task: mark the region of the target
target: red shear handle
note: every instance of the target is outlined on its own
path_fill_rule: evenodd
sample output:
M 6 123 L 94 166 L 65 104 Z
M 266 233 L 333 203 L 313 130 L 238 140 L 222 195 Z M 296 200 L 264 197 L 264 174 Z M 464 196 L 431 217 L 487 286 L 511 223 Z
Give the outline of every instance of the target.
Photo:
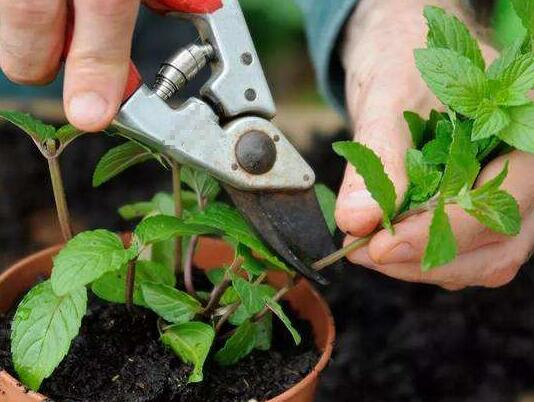
M 222 0 L 145 0 L 144 3 L 156 12 L 161 14 L 165 14 L 170 12 L 199 13 L 201 14 L 213 12 L 222 7 Z M 143 82 L 142 78 L 138 70 L 133 61 L 130 61 L 129 72 L 125 90 L 123 97 L 124 102 L 137 91 Z M 72 40 L 74 25 L 74 15 L 70 9 L 66 33 L 65 46 L 63 54 L 63 60 L 65 60 L 70 50 Z
M 149 7 L 158 12 L 166 13 L 171 12 L 198 13 L 203 14 L 212 12 L 222 7 L 222 0 L 145 0 L 144 3 Z

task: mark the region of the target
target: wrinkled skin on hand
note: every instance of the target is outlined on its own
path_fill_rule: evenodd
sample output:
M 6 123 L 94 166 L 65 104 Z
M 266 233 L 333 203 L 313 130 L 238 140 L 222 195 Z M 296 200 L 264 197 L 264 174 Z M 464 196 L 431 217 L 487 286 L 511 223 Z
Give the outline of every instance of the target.
M 409 0 L 401 2 L 378 2 L 371 0 L 362 0 L 348 24 L 343 52 L 343 60 L 347 76 L 346 91 L 348 110 L 353 126 L 354 140 L 363 143 L 374 150 L 381 158 L 388 174 L 394 183 L 398 197 L 397 202 L 401 203 L 408 184 L 404 161 L 406 150 L 413 146 L 409 130 L 402 113 L 408 109 L 427 117 L 431 109 L 444 109 L 428 88 L 416 68 L 413 53 L 413 49 L 425 47 L 427 29 L 423 14 L 424 5 L 436 5 L 446 9 L 469 23 L 471 31 L 477 33 L 477 28 L 466 11 L 448 1 Z M 521 233 L 514 238 L 493 233 L 457 207 L 447 207 L 452 226 L 458 242 L 459 255 L 454 262 L 426 273 L 422 273 L 420 264 L 426 246 L 432 213 L 427 212 L 409 218 L 395 226 L 395 236 L 384 230 L 375 235 L 367 246 L 354 252 L 347 257 L 352 262 L 380 272 L 391 277 L 407 281 L 435 284 L 450 290 L 456 290 L 471 286 L 499 287 L 511 281 L 528 258 L 534 245 L 534 181 L 531 170 L 534 165 L 534 156 L 517 150 L 491 162 L 481 173 L 477 186 L 496 176 L 506 160 L 510 160 L 510 171 L 503 187 L 515 197 L 519 203 L 523 220 Z M 366 190 L 362 179 L 349 165 L 337 200 L 336 219 L 341 230 L 347 234 L 346 243 L 373 232 L 381 222 L 381 210 Z M 490 62 L 498 55 L 492 47 L 481 45 L 486 61 Z

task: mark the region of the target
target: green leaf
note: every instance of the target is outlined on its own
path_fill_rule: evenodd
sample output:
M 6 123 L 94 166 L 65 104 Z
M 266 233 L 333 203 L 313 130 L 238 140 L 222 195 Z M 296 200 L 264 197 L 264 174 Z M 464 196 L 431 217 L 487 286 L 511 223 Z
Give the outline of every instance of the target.
M 254 256 L 250 249 L 242 244 L 239 244 L 236 249 L 236 256 L 241 256 L 244 260 L 242 264 L 241 263 L 241 268 L 251 275 L 259 276 L 267 270 L 267 267 L 264 262 L 254 257 Z
M 173 195 L 169 193 L 164 192 L 160 192 L 155 194 L 151 201 L 153 205 L 153 213 L 158 214 L 173 216 L 175 215 L 175 203 Z M 182 191 L 182 201 L 185 201 L 183 206 L 186 208 L 190 208 L 192 205 L 196 205 L 196 196 L 193 192 Z
M 161 337 L 163 344 L 169 347 L 181 358 L 184 363 L 189 363 L 194 365 L 193 371 L 188 379 L 190 383 L 202 382 L 203 378 L 203 367 L 212 345 L 215 337 L 215 332 L 211 326 L 200 322 L 187 322 L 189 323 L 177 324 L 169 327 Z
M 244 305 L 242 304 L 241 303 L 235 313 L 230 316 L 229 321 L 232 325 L 238 326 L 248 319 L 252 318 L 252 315 L 248 313 L 248 311 Z
M 266 351 L 270 350 L 272 345 L 273 321 L 272 313 L 269 312 L 260 320 L 255 323 L 256 329 L 256 341 L 255 348 L 259 350 Z
M 442 196 L 448 197 L 457 195 L 463 187 L 471 188 L 477 177 L 480 170 L 480 164 L 476 157 L 476 152 L 470 139 L 471 133 L 470 134 L 469 124 L 457 121 L 455 128 L 449 156 L 443 177 L 440 189 Z
M 233 365 L 248 355 L 254 349 L 256 342 L 256 328 L 254 324 L 247 320 L 237 328 L 235 332 L 225 343 L 224 347 L 215 354 L 215 359 L 220 365 L 225 366 Z
M 133 220 L 139 218 L 143 218 L 151 214 L 154 210 L 152 202 L 149 201 L 145 202 L 138 202 L 130 204 L 125 205 L 119 208 L 118 212 L 121 217 L 126 220 Z
M 153 262 L 161 264 L 168 268 L 173 270 L 176 266 L 176 241 L 172 239 L 166 241 L 155 243 L 151 246 L 151 259 Z M 184 244 L 188 238 L 182 238 L 182 244 Z M 187 243 L 183 248 L 183 250 L 187 250 Z
M 335 219 L 335 215 L 336 195 L 326 186 L 322 184 L 317 184 L 314 188 L 324 217 L 326 222 L 329 229 L 332 234 L 334 233 L 337 227 Z
M 238 294 L 242 303 L 245 307 L 250 316 L 259 313 L 265 306 L 265 300 L 273 297 L 276 293 L 275 289 L 267 285 L 253 284 L 240 277 L 235 277 L 233 280 L 233 287 Z
M 29 114 L 16 111 L 0 111 L 0 118 L 4 119 L 18 127 L 31 137 L 38 143 L 44 143 L 46 140 L 55 139 L 56 130 L 53 126 L 45 124 L 45 123 L 33 117 Z
M 524 43 L 526 39 L 526 35 L 522 35 L 522 36 L 513 41 L 512 43 L 503 50 L 501 54 L 490 66 L 487 71 L 487 75 L 490 79 L 494 80 L 506 70 L 521 54 L 522 48 Z
M 488 105 L 481 110 L 483 110 L 480 115 L 475 121 L 471 137 L 472 141 L 475 141 L 487 138 L 495 135 L 510 124 L 510 118 L 507 112 L 501 108 L 492 105 Z
M 226 270 L 222 268 L 217 268 L 219 269 L 213 269 L 206 272 L 206 275 L 209 281 L 215 286 L 216 286 L 223 282 L 225 275 Z
M 106 273 L 119 270 L 122 266 L 126 264 L 131 257 L 129 252 L 123 246 L 121 239 L 115 234 L 105 230 L 96 230 L 79 234 L 67 243 L 54 260 L 54 266 L 51 277 L 52 288 L 59 297 L 67 294 L 76 289 L 86 285 L 94 281 Z
M 282 322 L 286 327 L 292 336 L 297 346 L 301 343 L 301 337 L 297 331 L 293 326 L 289 318 L 285 313 L 281 305 L 275 301 L 267 298 L 265 300 L 266 305 Z
M 439 112 L 433 109 L 430 114 L 429 120 L 427 121 L 427 125 L 426 129 L 431 132 L 435 133 L 440 122 L 447 122 L 449 123 L 447 114 Z
M 499 189 L 508 173 L 508 162 L 499 175 L 482 186 L 472 191 L 464 193 L 458 200 L 458 204 L 468 213 L 493 231 L 511 236 L 519 234 L 521 227 L 521 217 L 518 205 L 515 199 L 508 193 Z
M 127 205 L 120 208 L 119 212 L 123 218 L 129 220 L 139 218 L 143 218 L 152 215 L 160 215 L 158 214 L 173 216 L 175 213 L 174 199 L 171 194 L 162 192 L 155 195 L 150 202 L 140 202 Z M 157 242 L 152 245 L 152 260 L 166 265 L 170 267 L 175 267 L 176 250 L 175 252 L 176 244 L 175 239 L 170 239 L 165 241 Z M 192 211 L 197 209 L 196 195 L 192 192 L 182 191 L 182 202 L 184 210 L 184 216 L 187 216 Z M 187 244 L 187 236 L 183 236 L 183 243 Z
M 434 166 L 424 161 L 423 152 L 411 149 L 407 151 L 406 162 L 407 171 L 410 182 L 410 193 L 411 197 L 414 201 L 423 202 L 432 197 L 437 192 L 443 174 Z
M 520 18 L 524 26 L 529 32 L 531 36 L 534 36 L 534 3 L 530 0 L 512 0 L 512 3 L 517 14 Z
M 511 236 L 519 234 L 521 227 L 521 217 L 518 204 L 512 195 L 504 191 L 499 191 L 483 194 L 475 194 L 471 193 L 471 198 L 472 208 L 465 208 L 466 211 L 480 222 L 495 232 Z
M 523 106 L 515 107 L 508 109 L 511 122 L 507 127 L 499 132 L 498 136 L 508 144 L 520 150 L 532 153 L 534 152 L 534 103 Z
M 426 128 L 427 122 L 421 117 L 416 113 L 408 111 L 405 111 L 403 115 L 405 120 L 407 123 L 411 134 L 412 140 L 414 147 L 418 148 L 423 144 Z
M 423 271 L 429 271 L 434 268 L 448 263 L 454 260 L 457 254 L 457 246 L 454 234 L 450 225 L 449 219 L 445 211 L 445 205 L 442 199 L 435 210 L 429 232 L 429 238 L 423 259 L 422 266 Z
M 145 307 L 148 307 L 142 294 L 141 285 L 147 283 L 155 283 L 162 284 L 174 287 L 176 283 L 176 278 L 173 271 L 168 267 L 157 262 L 140 260 L 136 264 L 134 291 L 133 298 L 134 304 Z M 92 283 L 91 289 L 98 297 L 109 302 L 116 303 L 125 303 L 125 299 L 127 270 L 127 266 L 124 266 L 116 271 L 107 273 Z
M 229 305 L 237 302 L 241 300 L 240 299 L 239 295 L 232 286 L 225 291 L 225 292 L 221 298 L 220 304 L 225 305 Z
M 215 179 L 205 172 L 200 170 L 189 167 L 184 167 L 182 170 L 182 175 L 181 180 L 186 184 L 197 194 L 202 198 L 206 198 L 208 200 L 213 201 L 217 196 L 220 192 L 220 187 L 218 183 Z
M 158 216 L 149 217 L 142 221 L 135 230 L 135 235 L 142 244 L 147 245 L 167 240 L 179 236 L 190 236 L 207 234 L 215 232 L 209 227 L 210 226 L 193 224 L 184 222 L 183 220 L 172 216 L 162 215 L 156 215 Z
M 154 159 L 158 159 L 158 157 L 149 149 L 133 141 L 129 141 L 110 150 L 101 158 L 97 165 L 93 174 L 93 187 L 98 187 L 133 166 Z
M 452 139 L 453 125 L 448 121 L 441 120 L 436 124 L 436 138 L 424 145 L 422 150 L 424 158 L 427 163 L 438 165 L 442 164 L 446 164 L 448 159 Z
M 86 133 L 69 124 L 63 126 L 59 128 L 55 134 L 56 139 L 64 146 L 65 146 L 84 134 Z
M 427 20 L 429 31 L 427 39 L 429 48 L 440 48 L 452 50 L 472 61 L 475 66 L 484 71 L 485 67 L 485 63 L 480 49 L 478 43 L 469 31 L 463 22 L 453 15 L 449 15 L 442 9 L 437 7 L 427 6 L 424 10 L 424 14 Z
M 496 85 L 494 98 L 498 104 L 504 106 L 520 106 L 529 103 L 528 91 L 534 88 L 534 54 L 531 53 L 521 56 L 515 60 L 499 74 L 495 77 Z
M 236 209 L 221 203 L 212 203 L 205 210 L 192 215 L 185 223 L 211 227 L 211 228 L 222 232 L 237 242 L 245 245 L 267 261 L 273 266 L 287 271 L 287 266 L 263 244 Z
M 489 87 L 485 74 L 468 59 L 459 55 L 455 52 L 447 49 L 416 49 L 415 54 L 416 64 L 424 80 L 441 102 L 463 115 L 473 118 L 477 117 L 479 104 L 485 99 L 488 93 Z
M 14 367 L 22 382 L 30 388 L 37 391 L 41 385 L 42 381 L 50 376 L 69 351 L 72 340 L 78 335 L 82 319 L 85 314 L 87 305 L 87 291 L 85 287 L 78 288 L 62 297 L 58 296 L 53 292 L 50 281 L 45 281 L 32 289 L 24 298 L 18 307 L 12 323 L 11 350 Z
M 334 143 L 333 148 L 336 153 L 349 161 L 355 168 L 358 174 L 363 177 L 367 189 L 383 211 L 383 221 L 384 227 L 392 229 L 391 221 L 396 211 L 396 195 L 394 185 L 386 173 L 383 165 L 380 159 L 373 151 L 362 144 L 349 141 Z
M 152 283 L 144 283 L 141 287 L 144 300 L 151 310 L 167 321 L 173 323 L 179 324 L 187 322 L 193 319 L 202 309 L 200 302 L 186 293 L 178 290 L 173 287 L 165 285 Z
M 143 218 L 152 215 L 159 214 L 173 216 L 175 215 L 174 197 L 168 193 L 161 192 L 156 194 L 150 201 L 135 202 L 130 204 L 125 205 L 119 209 L 119 213 L 124 220 L 131 220 L 139 218 Z M 192 192 L 181 190 L 183 208 L 186 210 L 191 210 L 195 209 L 197 204 L 196 195 Z

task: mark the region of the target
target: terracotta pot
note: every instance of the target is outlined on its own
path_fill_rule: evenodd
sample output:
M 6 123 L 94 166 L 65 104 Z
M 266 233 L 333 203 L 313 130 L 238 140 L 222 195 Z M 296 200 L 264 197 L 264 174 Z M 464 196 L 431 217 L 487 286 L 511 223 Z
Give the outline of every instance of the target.
M 330 311 L 326 303 L 307 281 L 303 280 L 286 296 L 287 300 L 300 317 L 311 322 L 316 344 L 322 354 L 318 363 L 311 373 L 293 387 L 282 394 L 267 402 L 313 402 L 320 372 L 327 366 L 331 356 L 335 334 L 334 322 Z M 0 275 L 0 311 L 4 312 L 8 311 L 16 300 L 29 290 L 38 278 L 44 276 L 49 277 L 52 266 L 52 259 L 60 250 L 62 246 L 56 246 L 33 255 L 19 262 Z M 208 270 L 220 267 L 224 264 L 230 263 L 234 255 L 233 250 L 221 240 L 202 238 L 195 259 L 195 263 L 200 269 Z M 3 370 L 0 374 L 0 402 L 33 402 L 47 400 L 44 396 L 27 390 L 14 378 Z M 285 279 L 283 275 L 271 275 L 269 281 L 276 286 L 283 286 Z

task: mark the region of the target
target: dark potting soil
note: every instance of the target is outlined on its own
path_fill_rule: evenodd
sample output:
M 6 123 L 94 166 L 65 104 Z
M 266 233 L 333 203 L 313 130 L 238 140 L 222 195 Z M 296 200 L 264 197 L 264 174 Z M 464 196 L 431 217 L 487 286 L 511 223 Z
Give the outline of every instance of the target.
M 51 377 L 44 382 L 41 392 L 58 402 L 156 402 L 240 402 L 255 399 L 259 401 L 269 399 L 283 392 L 301 380 L 313 369 L 320 356 L 314 345 L 309 323 L 292 316 L 293 322 L 303 337 L 301 345 L 296 347 L 287 331 L 277 319 L 273 321 L 273 346 L 270 352 L 255 351 L 236 365 L 224 368 L 209 360 L 205 366 L 203 383 L 187 384 L 190 367 L 182 363 L 180 359 L 160 343 L 157 327 L 157 317 L 150 311 L 139 308 L 132 314 L 128 313 L 124 306 L 104 303 L 92 295 L 79 336 L 75 339 L 68 355 Z M 13 374 L 9 345 L 9 326 L 13 312 L 0 318 L 0 365 Z M 289 315 L 292 310 L 286 309 Z

